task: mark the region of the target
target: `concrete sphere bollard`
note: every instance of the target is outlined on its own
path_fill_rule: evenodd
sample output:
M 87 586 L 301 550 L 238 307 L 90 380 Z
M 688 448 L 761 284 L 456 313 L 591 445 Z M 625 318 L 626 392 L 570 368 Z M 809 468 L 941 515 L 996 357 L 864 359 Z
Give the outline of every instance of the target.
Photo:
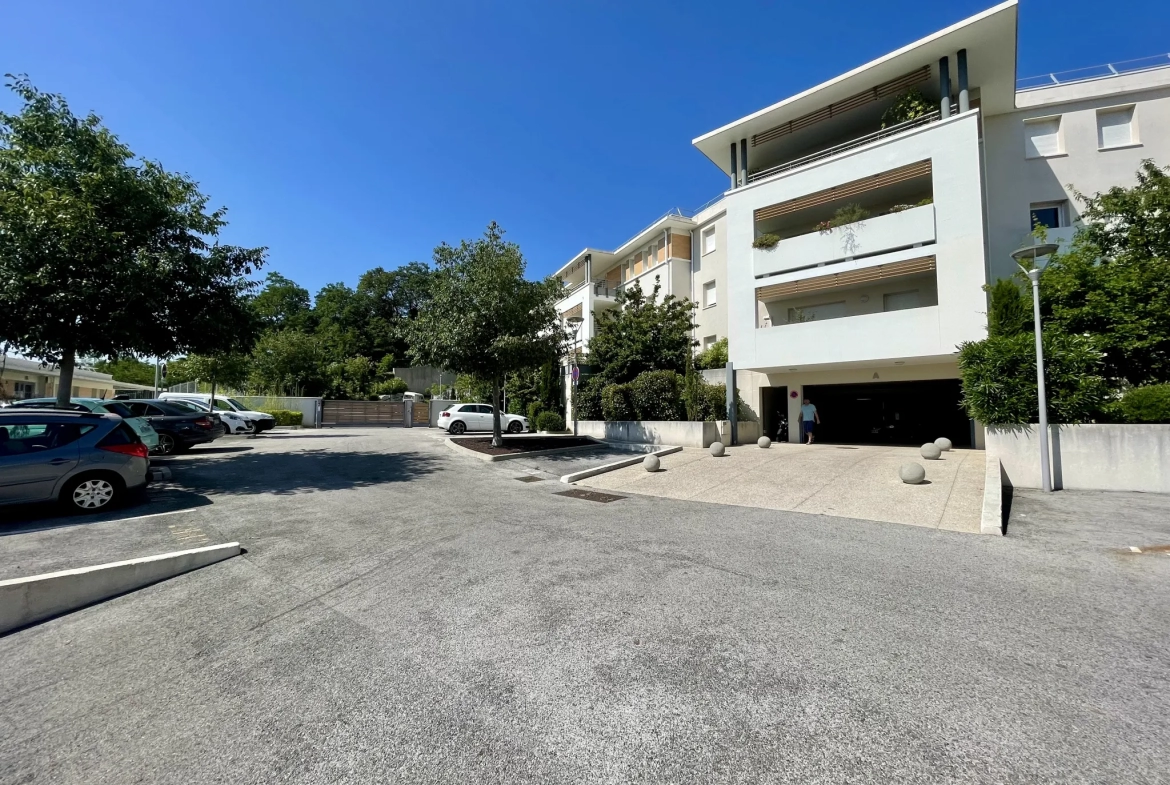
M 651 454 L 645 457 L 643 461 L 643 466 L 647 472 L 657 472 L 660 468 L 660 460 L 658 456 Z
M 921 484 L 925 479 L 925 470 L 920 464 L 913 462 L 906 462 L 900 468 L 899 475 L 904 484 Z
M 942 451 L 950 451 L 953 446 L 951 440 L 945 437 L 940 437 L 933 442 Z
M 934 443 L 927 443 L 922 446 L 920 452 L 923 458 L 929 460 L 939 460 L 943 451 Z
M 766 436 L 762 436 L 758 439 L 757 444 L 759 448 L 765 449 L 769 448 L 771 444 L 771 440 Z
M 725 446 L 720 442 L 715 442 L 710 445 L 710 452 L 713 457 L 723 457 L 725 453 Z

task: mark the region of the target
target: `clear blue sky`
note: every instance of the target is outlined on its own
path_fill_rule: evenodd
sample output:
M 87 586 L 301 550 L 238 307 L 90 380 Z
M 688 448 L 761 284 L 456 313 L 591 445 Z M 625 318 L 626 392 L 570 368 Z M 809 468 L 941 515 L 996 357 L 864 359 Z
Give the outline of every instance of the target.
M 675 2 L 532 0 L 413 2 L 377 0 L 200 0 L 6 2 L 0 32 L 0 72 L 27 73 L 41 89 L 65 94 L 76 112 L 95 110 L 137 153 L 196 178 L 213 203 L 229 207 L 228 242 L 270 247 L 269 265 L 315 291 L 332 281 L 354 284 L 363 270 L 428 259 L 435 244 L 478 235 L 490 220 L 497 220 L 522 247 L 532 276 L 551 273 L 583 246 L 612 248 L 673 206 L 695 208 L 725 188 L 725 177 L 690 145 L 690 139 L 985 9 L 993 0 L 832 0 L 821 2 Z M 1164 0 L 1115 0 L 1111 2 L 1022 0 L 1020 12 L 1020 77 L 1167 52 L 1170 5 Z M 4 94 L 0 107 L 16 105 Z

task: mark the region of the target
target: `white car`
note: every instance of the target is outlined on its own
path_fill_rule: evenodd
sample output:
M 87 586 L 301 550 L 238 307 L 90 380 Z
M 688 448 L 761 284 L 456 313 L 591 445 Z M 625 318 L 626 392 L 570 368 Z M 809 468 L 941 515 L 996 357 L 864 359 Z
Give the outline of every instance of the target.
M 453 435 L 459 435 L 469 431 L 491 431 L 493 427 L 493 406 L 486 404 L 465 403 L 450 406 L 439 415 L 438 426 Z M 514 434 L 530 431 L 527 417 L 510 414 L 501 414 L 501 429 L 508 433 Z
M 257 433 L 274 428 L 276 423 L 275 418 L 267 413 L 249 410 L 241 403 L 229 397 L 221 396 L 216 394 L 215 411 L 221 414 L 225 412 L 234 413 L 253 423 L 254 429 Z M 211 397 L 209 394 L 184 393 L 168 393 L 160 394 L 161 400 L 183 400 L 199 403 L 205 406 L 209 406 Z
M 234 411 L 219 409 L 214 412 L 224 426 L 228 435 L 251 434 L 255 432 L 254 423 Z M 209 407 L 205 404 L 194 401 L 173 398 L 169 398 L 166 402 L 172 405 L 194 412 L 209 412 Z

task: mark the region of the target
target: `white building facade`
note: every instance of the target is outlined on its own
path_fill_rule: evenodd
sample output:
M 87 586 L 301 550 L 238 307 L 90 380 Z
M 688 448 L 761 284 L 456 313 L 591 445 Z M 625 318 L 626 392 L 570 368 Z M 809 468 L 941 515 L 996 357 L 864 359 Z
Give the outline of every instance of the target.
M 1143 158 L 1170 164 L 1170 57 L 1103 69 L 1099 75 L 1064 82 L 1059 75 L 1017 84 L 1015 56 L 1017 6 L 1011 0 L 843 75 L 697 138 L 693 144 L 729 177 L 730 188 L 719 201 L 670 229 L 690 230 L 689 259 L 676 255 L 672 291 L 694 300 L 700 347 L 726 335 L 742 398 L 770 436 L 799 440 L 799 407 L 806 396 L 819 407 L 825 441 L 919 444 L 945 434 L 958 445 L 981 446 L 981 427 L 963 414 L 956 356 L 959 344 L 986 337 L 986 284 L 1015 272 L 1010 252 L 1027 241 L 1032 223 L 1050 226 L 1050 239 L 1068 240 L 1078 217 L 1074 188 L 1086 194 L 1132 183 Z M 890 108 L 911 93 L 929 102 L 931 110 L 902 121 Z M 607 266 L 629 251 L 628 244 L 602 263 Z M 567 281 L 580 255 L 559 273 Z

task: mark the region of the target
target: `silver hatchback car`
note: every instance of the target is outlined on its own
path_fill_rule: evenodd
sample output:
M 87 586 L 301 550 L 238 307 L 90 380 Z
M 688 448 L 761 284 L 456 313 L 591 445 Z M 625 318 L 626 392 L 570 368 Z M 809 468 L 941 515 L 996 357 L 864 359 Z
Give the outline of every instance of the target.
M 94 512 L 109 508 L 130 492 L 146 486 L 149 475 L 148 449 L 133 428 L 118 415 L 43 409 L 10 408 L 0 411 L 0 505 L 59 501 L 75 512 Z

